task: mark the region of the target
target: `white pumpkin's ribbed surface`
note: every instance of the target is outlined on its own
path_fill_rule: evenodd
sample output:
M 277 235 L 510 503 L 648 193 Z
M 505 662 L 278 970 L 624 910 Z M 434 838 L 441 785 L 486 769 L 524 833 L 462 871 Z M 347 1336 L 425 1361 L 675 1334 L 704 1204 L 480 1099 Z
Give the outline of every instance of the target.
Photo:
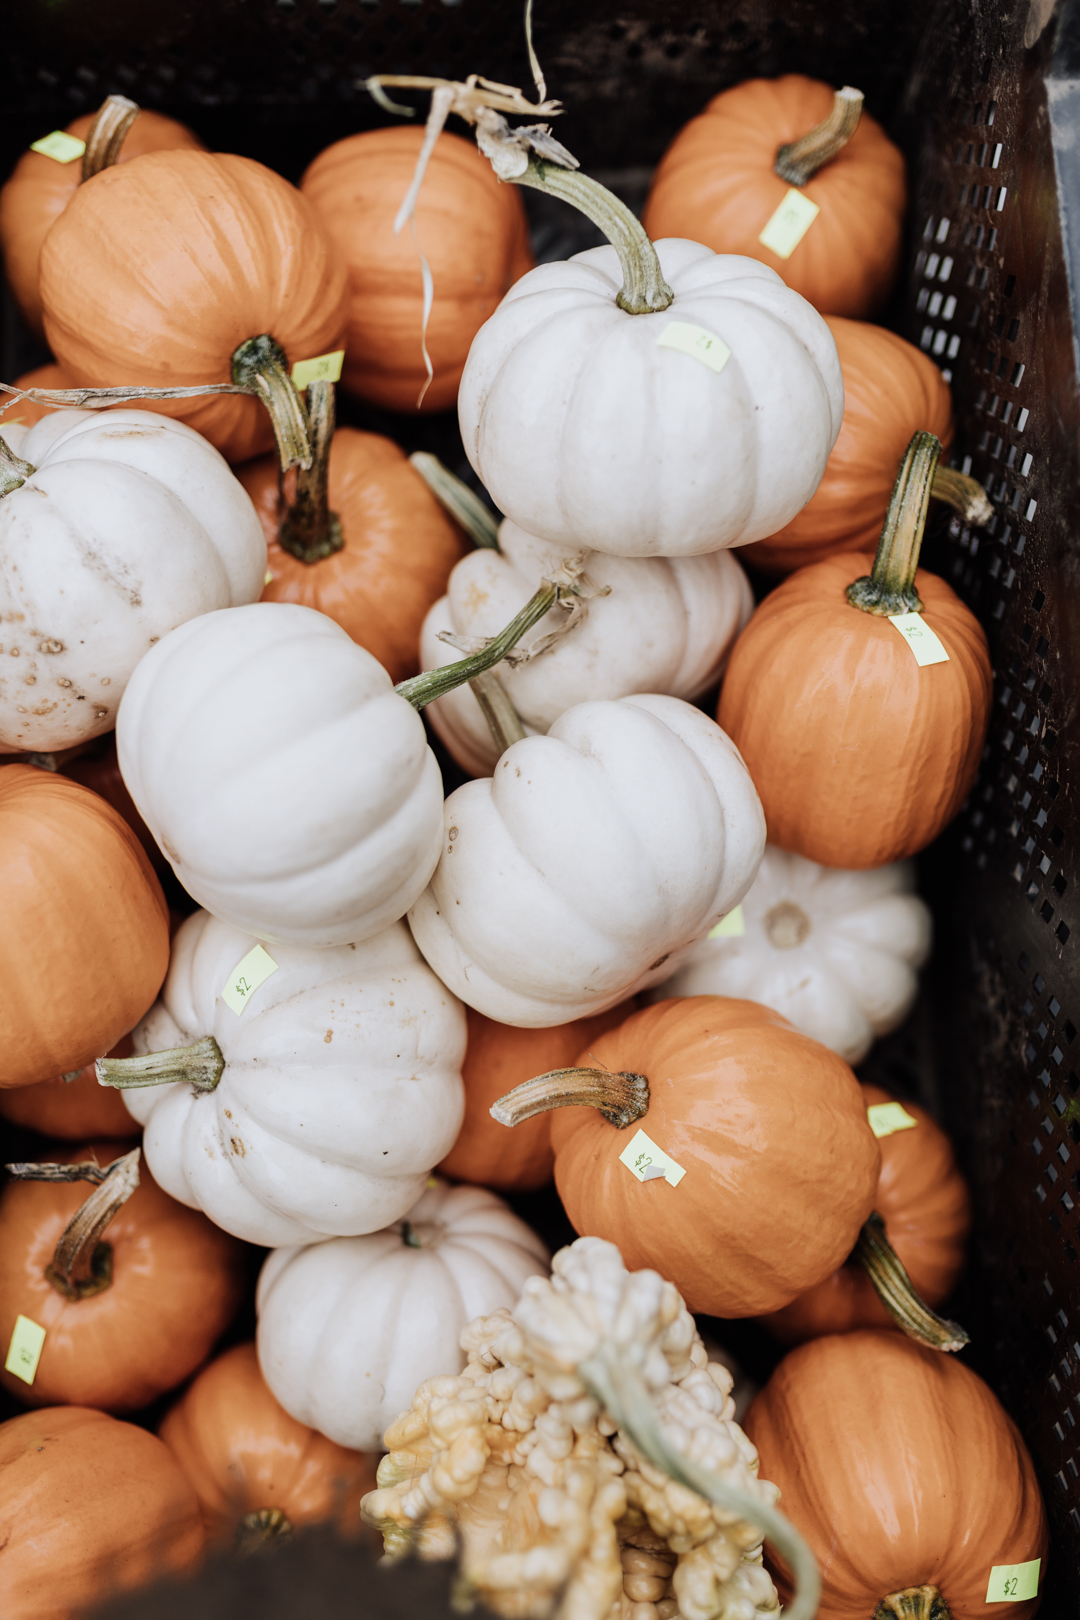
M 385 1428 L 411 1404 L 417 1386 L 429 1377 L 459 1373 L 466 1362 L 458 1337 L 472 1319 L 515 1304 L 527 1277 L 548 1274 L 548 1254 L 540 1239 L 493 1194 L 482 1188 L 435 1183 L 407 1215 L 425 1246 L 407 1247 L 400 1226 L 365 1237 L 335 1239 L 309 1247 L 276 1250 L 264 1264 L 257 1291 L 259 1363 L 271 1391 L 290 1414 L 343 1445 L 366 1450 L 380 1449 Z
M 187 891 L 212 913 L 261 939 L 321 947 L 367 939 L 402 917 L 424 887 L 437 861 L 441 834 L 442 780 L 417 711 L 395 693 L 385 669 L 329 617 L 297 604 L 259 603 L 188 622 L 163 640 L 142 660 L 125 694 L 116 731 L 121 771 L 134 801 Z
M 625 558 L 593 552 L 584 559 L 587 582 L 610 594 L 590 597 L 583 620 L 533 661 L 515 668 L 502 664 L 497 674 L 530 732 L 545 732 L 566 709 L 589 699 L 615 699 L 641 691 L 694 699 L 719 678 L 736 637 L 752 613 L 753 597 L 743 569 L 729 551 L 694 557 Z M 480 548 L 457 563 L 450 576 L 448 594 L 429 611 L 420 637 L 423 668 L 441 667 L 464 654 L 437 637 L 443 629 L 472 639 L 494 636 L 516 615 L 548 576 L 568 558 L 566 548 L 538 539 L 507 519 L 499 530 L 500 552 Z M 464 686 L 429 707 L 428 716 L 455 759 L 474 775 L 490 775 L 499 754 L 473 692 Z M 556 607 L 522 641 L 528 648 L 565 622 L 565 613 Z
M 141 658 L 169 631 L 202 613 L 256 601 L 263 588 L 267 545 L 252 503 L 221 455 L 193 429 L 151 411 L 55 411 L 30 428 L 4 426 L 2 435 L 14 453 L 36 469 L 23 485 L 0 499 L 0 742 L 10 749 L 62 750 L 111 730 L 129 678 Z
M 774 535 L 816 492 L 843 418 L 843 383 L 835 343 L 823 318 L 768 267 L 741 256 L 715 254 L 700 244 L 670 238 L 654 244 L 675 302 L 663 313 L 628 315 L 615 304 L 623 279 L 615 249 L 607 245 L 534 269 L 517 282 L 474 339 L 460 384 L 458 408 L 465 453 L 500 510 L 526 531 L 575 550 L 593 549 L 625 556 L 696 555 Z M 719 374 L 693 356 L 657 343 L 673 320 L 705 329 L 726 343 L 732 355 Z

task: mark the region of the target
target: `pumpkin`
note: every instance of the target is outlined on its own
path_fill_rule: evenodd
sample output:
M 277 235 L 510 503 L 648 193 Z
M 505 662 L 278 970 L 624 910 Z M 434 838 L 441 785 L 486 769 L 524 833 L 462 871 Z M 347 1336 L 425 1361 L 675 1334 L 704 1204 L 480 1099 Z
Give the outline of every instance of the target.
M 348 270 L 348 309 L 342 386 L 366 401 L 389 409 L 413 411 L 428 379 L 421 345 L 424 340 L 435 372 L 422 400 L 425 411 L 452 408 L 472 340 L 511 285 L 533 266 L 524 209 L 517 189 L 501 185 L 471 141 L 443 132 L 433 148 L 415 211 L 415 231 L 394 232 L 394 220 L 412 180 L 424 137 L 423 129 L 399 127 L 358 133 L 332 144 L 312 162 L 299 185 L 319 216 Z M 435 293 L 424 334 L 421 252 L 429 264 Z
M 156 871 L 162 876 L 170 870 L 168 862 L 137 811 L 121 775 L 116 750 L 115 734 L 110 733 L 99 739 L 89 748 L 64 761 L 60 767 L 63 774 L 89 788 L 106 800 L 131 827 Z
M 724 253 L 749 255 L 780 273 L 787 284 L 823 313 L 864 319 L 884 303 L 893 284 L 899 263 L 906 194 L 905 159 L 877 122 L 864 111 L 858 91 L 834 92 L 831 87 L 799 74 L 746 81 L 719 94 L 676 137 L 657 167 L 642 222 L 651 237 L 685 236 Z M 761 235 L 794 186 L 818 210 L 797 245 L 784 256 L 762 242 Z M 784 155 L 782 148 L 812 137 L 798 153 Z
M 163 401 L 156 408 L 189 424 L 234 463 L 263 452 L 297 429 L 301 407 L 287 371 L 293 363 L 340 349 L 344 322 L 345 272 L 323 227 L 309 203 L 283 178 L 248 158 L 189 151 L 156 151 L 103 171 L 76 193 L 50 231 L 41 252 L 41 289 L 45 329 L 53 354 L 75 386 L 141 385 L 154 388 L 222 383 L 252 384 L 263 396 L 224 394 Z
M 863 1060 L 875 1039 L 899 1026 L 910 1010 L 918 989 L 917 971 L 930 952 L 932 925 L 929 909 L 913 892 L 915 871 L 907 864 L 854 872 L 829 869 L 768 844 L 757 876 L 742 903 L 739 933 L 726 932 L 696 944 L 672 977 L 653 993 L 656 998 L 713 994 L 749 999 L 773 1008 L 804 1033 L 830 1047 L 853 1065 Z
M 17 1168 L 23 1179 L 10 1180 L 0 1193 L 0 1339 L 9 1344 L 18 1314 L 29 1318 L 46 1331 L 34 1380 L 30 1386 L 7 1369 L 0 1373 L 0 1384 L 29 1405 L 85 1404 L 121 1414 L 137 1410 L 187 1378 L 204 1359 L 234 1314 L 243 1292 L 243 1247 L 201 1215 L 173 1201 L 138 1164 L 139 1148 L 125 1153 L 126 1144 L 99 1144 L 56 1152 L 42 1176 L 39 1161 Z M 56 1166 L 107 1167 L 81 1179 L 55 1179 Z M 75 1231 L 67 1231 L 74 1216 L 84 1210 Z M 87 1178 L 95 1189 L 87 1196 Z
M 745 1426 L 766 1476 L 779 1485 L 785 1511 L 817 1557 L 822 1577 L 821 1620 L 891 1620 L 902 1615 L 915 1620 L 967 1620 L 1004 1612 L 986 1601 L 992 1568 L 1047 1559 L 1047 1522 L 1032 1463 L 1017 1429 L 987 1386 L 961 1362 L 915 1344 L 893 1330 L 865 1329 L 814 1340 L 787 1355 L 746 1415 Z M 1006 1612 L 1012 1620 L 1034 1615 L 1039 1599 L 1014 1600 Z M 791 1589 L 784 1570 L 777 1568 L 777 1583 L 784 1601 Z
M 163 1421 L 158 1432 L 198 1496 L 209 1541 L 238 1540 L 243 1546 L 287 1534 L 293 1529 L 331 1519 L 345 1533 L 358 1529 L 360 1498 L 374 1486 L 375 1464 L 361 1452 L 345 1449 L 289 1416 L 270 1392 L 260 1371 L 253 1342 L 234 1346 L 203 1369 Z
M 736 645 L 721 692 L 717 718 L 742 754 L 761 797 L 772 843 L 827 866 L 861 870 L 912 856 L 930 843 L 958 811 L 975 778 L 988 723 L 992 678 L 986 637 L 977 620 L 942 579 L 917 567 L 930 484 L 940 447 L 931 434 L 916 434 L 902 465 L 875 559 L 863 554 L 832 557 L 800 570 L 764 599 Z M 924 615 L 904 622 L 931 631 L 945 649 L 945 661 L 920 665 L 913 648 L 889 616 Z
M 168 966 L 168 914 L 163 891 L 133 832 L 103 799 L 65 778 L 21 763 L 0 769 L 0 891 L 5 896 L 0 934 L 0 1024 L 0 1086 L 22 1086 L 79 1069 L 119 1042 L 152 1003 Z
M 522 646 L 527 651 L 547 639 L 551 645 L 520 666 L 503 666 L 498 677 L 528 732 L 545 732 L 564 711 L 587 699 L 616 699 L 640 690 L 693 699 L 717 682 L 735 639 L 752 612 L 753 596 L 741 566 L 728 551 L 697 557 L 622 558 L 594 552 L 583 559 L 591 594 L 571 631 L 552 642 L 547 619 Z M 476 550 L 457 563 L 450 576 L 448 594 L 429 610 L 420 639 L 421 662 L 430 669 L 461 655 L 453 649 L 494 634 L 530 598 L 542 578 L 552 575 L 564 561 L 561 548 L 533 537 L 508 520 L 499 528 L 499 550 Z M 474 692 L 460 688 L 430 707 L 430 721 L 455 759 L 474 775 L 491 775 L 500 753 Z M 455 637 L 449 645 L 438 637 L 444 631 Z
M 98 1083 L 94 1064 L 90 1063 L 71 1073 L 25 1086 L 0 1089 L 0 1116 L 12 1123 L 58 1139 L 83 1141 L 92 1137 L 124 1138 L 138 1136 L 141 1130 L 126 1108 L 121 1097 Z M 125 1036 L 110 1050 L 109 1057 L 125 1058 L 132 1053 L 131 1036 Z
M 256 940 L 203 911 L 184 922 L 176 935 L 163 996 L 133 1033 L 135 1057 L 100 1062 L 99 1078 L 121 1086 L 130 1111 L 145 1127 L 144 1152 L 154 1177 L 175 1199 L 204 1211 L 217 1225 L 248 1241 L 272 1247 L 377 1230 L 401 1218 L 420 1195 L 430 1169 L 453 1143 L 462 1118 L 463 1092 L 460 1074 L 466 1035 L 463 1010 L 422 960 L 403 922 L 359 944 L 314 950 L 284 944 L 273 947 L 274 972 L 239 999 L 224 997 L 237 982 Z M 206 1074 L 206 1048 L 212 1048 L 211 1072 Z
M 837 345 L 844 381 L 843 421 L 821 482 L 810 502 L 779 532 L 746 548 L 745 560 L 769 574 L 783 574 L 840 552 L 874 548 L 882 527 L 898 465 L 913 434 L 922 428 L 935 434 L 947 454 L 954 433 L 950 390 L 936 362 L 894 333 L 865 322 L 829 316 L 828 323 Z
M 2 437 L 20 462 L 0 468 L 19 480 L 0 497 L 0 611 L 6 679 L 0 679 L 0 736 L 9 746 L 46 751 L 64 749 L 113 729 L 119 702 L 138 659 L 176 625 L 214 610 L 257 600 L 265 574 L 266 545 L 252 504 L 220 455 L 192 429 L 148 411 L 120 410 L 100 415 L 87 411 L 56 411 L 32 428 L 8 427 Z
M 288 1413 L 342 1445 L 365 1451 L 379 1449 L 383 1431 L 422 1380 L 465 1365 L 459 1335 L 474 1315 L 486 1315 L 514 1301 L 526 1279 L 547 1272 L 549 1254 L 538 1236 L 491 1192 L 479 1187 L 450 1187 L 435 1177 L 405 1218 L 383 1231 L 273 1251 L 263 1266 L 256 1295 L 258 1360 L 267 1384 Z
M 434 970 L 462 1001 L 502 1023 L 542 1028 L 596 1014 L 664 977 L 664 968 L 706 933 L 743 897 L 755 876 L 764 847 L 764 828 L 755 788 L 730 740 L 702 712 L 673 697 L 636 694 L 616 701 L 580 703 L 559 717 L 547 734 L 517 741 L 502 755 L 493 777 L 460 786 L 445 802 L 443 850 L 430 884 L 408 914 L 415 939 Z
M 147 1430 L 79 1405 L 25 1413 L 0 1425 L 0 1517 L 6 1536 L 0 1584 L 5 1620 L 76 1620 L 88 1605 L 161 1576 L 187 1572 L 201 1557 L 205 1539 L 196 1495 L 166 1446 Z

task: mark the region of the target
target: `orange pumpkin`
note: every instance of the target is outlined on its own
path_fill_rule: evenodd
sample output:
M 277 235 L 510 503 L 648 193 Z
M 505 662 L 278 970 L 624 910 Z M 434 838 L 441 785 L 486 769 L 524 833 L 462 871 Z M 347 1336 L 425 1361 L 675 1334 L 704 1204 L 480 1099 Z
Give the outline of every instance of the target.
M 301 179 L 301 190 L 317 210 L 349 269 L 349 314 L 342 385 L 365 400 L 390 409 L 413 410 L 427 379 L 421 349 L 423 292 L 420 252 L 426 256 L 433 277 L 434 298 L 425 340 L 435 374 L 422 402 L 425 412 L 452 408 L 471 341 L 512 284 L 533 267 L 524 208 L 518 186 L 500 184 L 472 141 L 443 132 L 434 146 L 415 211 L 415 240 L 408 226 L 395 236 L 393 222 L 412 181 L 424 134 L 421 128 L 397 127 L 353 135 L 332 145 L 317 157 Z
M 267 1387 L 260 1370 L 254 1344 L 248 1343 L 233 1347 L 203 1370 L 164 1420 L 159 1431 L 198 1495 L 208 1537 L 213 1541 L 270 1539 L 293 1528 L 332 1519 L 343 1534 L 356 1534 L 361 1528 L 360 1505 L 363 1495 L 375 1487 L 375 1462 L 363 1453 L 340 1446 L 287 1414 Z
M 287 414 L 295 410 L 295 391 L 284 373 L 293 363 L 341 348 L 345 314 L 345 271 L 312 206 L 283 178 L 248 158 L 191 151 L 159 151 L 104 170 L 76 193 L 47 236 L 41 252 L 41 290 L 46 334 L 56 358 L 75 386 L 189 386 L 261 379 L 270 390 L 270 407 Z M 234 462 L 267 451 L 274 441 L 271 418 L 262 400 L 246 394 L 149 401 L 150 409 L 183 419 Z M 248 341 L 267 335 L 277 346 L 253 351 Z
M 0 1425 L 0 1522 L 5 1533 L 0 1571 L 0 1606 L 6 1620 L 70 1620 L 109 1595 L 143 1585 L 163 1575 L 184 1573 L 199 1561 L 204 1547 L 204 1534 L 196 1495 L 166 1445 L 146 1430 L 83 1407 L 70 1406 L 25 1413 Z
M 841 552 L 871 549 L 877 544 L 898 466 L 914 432 L 924 428 L 937 436 L 947 453 L 953 437 L 952 397 L 940 369 L 930 358 L 894 333 L 864 322 L 831 317 L 827 321 L 837 343 L 844 381 L 844 410 L 840 434 L 829 457 L 823 479 L 812 499 L 786 527 L 768 538 L 739 549 L 739 557 L 768 573 L 783 574 Z
M 20 1086 L 79 1069 L 114 1046 L 152 1005 L 167 970 L 169 957 L 168 911 L 161 887 L 133 831 L 101 797 L 64 777 L 20 763 L 0 769 L 0 892 L 4 897 L 0 939 L 0 1086 Z
M 885 1223 L 885 1233 L 922 1301 L 933 1307 L 947 1299 L 961 1271 L 971 1216 L 969 1195 L 948 1137 L 921 1106 L 905 1101 L 903 1110 L 918 1123 L 880 1138 L 881 1167 L 874 1207 Z M 763 1317 L 763 1324 L 784 1343 L 796 1344 L 821 1335 L 894 1324 L 862 1264 L 850 1259 L 826 1279 L 780 1311 Z M 866 1108 L 896 1101 L 887 1091 L 864 1083 L 861 1088 Z
M 157 1185 L 143 1163 L 134 1192 L 122 1181 L 112 1203 L 127 1193 L 95 1244 L 92 1233 L 73 1266 L 74 1284 L 65 1285 L 57 1245 L 73 1215 L 98 1191 L 108 1195 L 113 1178 L 100 1189 L 85 1181 L 10 1180 L 0 1195 L 0 1340 L 8 1345 L 19 1314 L 45 1328 L 44 1344 L 31 1386 L 5 1369 L 0 1375 L 4 1387 L 29 1405 L 84 1404 L 119 1413 L 134 1411 L 176 1386 L 204 1360 L 234 1314 L 243 1292 L 243 1245 L 196 1211 L 176 1202 Z M 49 1155 L 49 1164 L 95 1163 L 105 1169 L 128 1151 L 128 1143 L 99 1143 Z
M 786 1356 L 742 1422 L 759 1455 L 761 1476 L 779 1485 L 784 1513 L 806 1540 L 819 1563 L 823 1588 L 818 1620 L 893 1620 L 894 1615 L 916 1620 L 967 1620 L 1003 1613 L 1016 1620 L 1035 1614 L 1039 1599 L 1012 1602 L 1008 1609 L 985 1602 L 992 1568 L 1047 1559 L 1046 1518 L 1033 1467 L 1020 1435 L 988 1387 L 961 1362 L 882 1328 L 815 1339 Z M 790 1600 L 790 1584 L 782 1567 L 777 1572 L 781 1601 Z M 934 1607 L 936 1593 L 947 1610 Z M 908 1601 L 889 1604 L 901 1593 Z
M 128 1112 L 120 1093 L 98 1083 L 94 1063 L 89 1063 L 69 1077 L 61 1076 L 26 1086 L 0 1089 L 0 1116 L 15 1124 L 57 1139 L 83 1141 L 91 1137 L 131 1138 L 141 1135 L 141 1127 Z M 131 1036 L 125 1036 L 107 1055 L 120 1058 L 132 1054 Z
M 884 303 L 898 270 L 907 183 L 903 155 L 865 111 L 848 141 L 799 187 L 820 211 L 788 257 L 782 257 L 758 239 L 793 185 L 776 172 L 779 149 L 802 138 L 831 116 L 839 100 L 830 86 L 796 73 L 773 80 L 749 80 L 721 93 L 677 135 L 658 166 L 642 218 L 651 238 L 680 237 L 698 241 L 721 253 L 746 255 L 767 264 L 822 313 L 864 318 Z

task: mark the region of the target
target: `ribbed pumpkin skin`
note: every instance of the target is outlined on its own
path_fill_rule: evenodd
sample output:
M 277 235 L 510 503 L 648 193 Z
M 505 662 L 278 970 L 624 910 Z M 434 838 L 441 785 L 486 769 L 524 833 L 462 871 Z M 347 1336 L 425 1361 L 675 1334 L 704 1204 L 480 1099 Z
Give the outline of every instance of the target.
M 817 1557 L 823 1581 L 819 1620 L 868 1620 L 884 1596 L 923 1584 L 937 1585 L 954 1620 L 974 1620 L 1005 1613 L 1012 1620 L 1034 1615 L 1039 1599 L 988 1606 L 984 1600 L 992 1566 L 1046 1559 L 1048 1542 L 1045 1514 L 1032 1464 L 1018 1432 L 988 1387 L 957 1358 L 922 1346 L 893 1330 L 870 1329 L 814 1340 L 787 1355 L 742 1422 L 759 1455 L 761 1475 L 780 1486 L 782 1509 Z M 790 1601 L 791 1589 L 781 1570 L 776 1577 L 782 1602 Z
M 200 1559 L 205 1542 L 196 1495 L 165 1445 L 146 1430 L 83 1407 L 69 1406 L 22 1414 L 0 1425 L 0 1519 L 5 1537 L 0 1577 L 0 1607 L 6 1620 L 69 1620 L 113 1592 L 140 1586 L 166 1574 L 186 1572 Z
M 65 164 L 28 149 L 21 157 L 0 193 L 0 245 L 9 286 L 23 317 L 37 336 L 44 337 L 42 307 L 38 284 L 40 251 L 46 234 L 74 196 L 83 178 L 80 158 Z M 118 165 L 152 151 L 180 149 L 205 150 L 198 138 L 181 123 L 142 108 L 126 134 L 117 159 Z M 85 141 L 97 113 L 80 116 L 65 127 L 68 134 Z
M 271 1393 L 259 1369 L 254 1343 L 234 1346 L 204 1369 L 169 1413 L 158 1431 L 199 1497 L 208 1538 L 217 1542 L 231 1540 L 242 1517 L 267 1508 L 282 1510 L 294 1528 L 333 1519 L 341 1532 L 354 1534 L 361 1528 L 360 1507 L 362 1495 L 375 1488 L 375 1461 L 363 1453 L 342 1447 L 288 1415 Z
M 41 288 L 46 334 L 58 362 L 77 386 L 178 386 L 231 382 L 231 355 L 248 338 L 269 333 L 284 347 L 289 364 L 341 348 L 345 312 L 345 273 L 327 234 L 309 203 L 284 179 L 249 158 L 185 151 L 153 153 L 103 171 L 79 190 L 49 233 L 41 253 Z M 153 410 L 178 417 L 207 438 L 230 461 L 242 461 L 272 448 L 274 441 L 269 415 L 260 400 L 242 394 L 147 402 Z
M 66 1081 L 61 1077 L 41 1081 L 29 1086 L 0 1089 L 0 1117 L 58 1140 L 84 1141 L 91 1137 L 131 1138 L 140 1135 L 140 1127 L 127 1110 L 120 1092 L 98 1084 L 94 1063 L 82 1067 L 74 1081 Z M 132 1045 L 129 1035 L 125 1037 L 106 1055 L 121 1058 L 132 1055 Z
M 772 171 L 779 147 L 808 133 L 832 111 L 833 88 L 795 73 L 774 80 L 752 79 L 721 93 L 676 136 L 657 169 L 642 218 L 652 240 L 675 236 L 701 242 L 719 253 L 747 255 L 768 265 L 822 313 L 864 318 L 884 303 L 897 272 L 907 191 L 903 155 L 866 111 L 849 143 L 800 190 L 822 210 L 787 260 L 781 258 L 757 240 L 790 187 Z
M 899 465 L 914 433 L 922 429 L 936 434 L 947 453 L 953 437 L 952 397 L 940 369 L 931 359 L 896 334 L 864 322 L 831 317 L 827 321 L 837 344 L 844 380 L 844 410 L 841 430 L 816 493 L 793 521 L 775 535 L 740 549 L 740 558 L 769 573 L 784 574 L 838 553 L 876 547 Z
M 723 1317 L 741 1317 L 778 1309 L 829 1275 L 847 1256 L 873 1206 L 880 1162 L 877 1142 L 869 1128 L 858 1083 L 843 1060 L 758 1003 L 718 997 L 689 997 L 656 1003 L 593 1042 L 579 1064 L 646 1075 L 650 1086 L 649 1112 L 635 1125 L 620 1132 L 592 1108 L 559 1108 L 552 1115 L 556 1186 L 577 1233 L 616 1242 L 628 1269 L 654 1268 L 677 1286 L 691 1310 Z M 640 1183 L 618 1159 L 639 1127 L 687 1173 L 676 1189 L 661 1180 Z
M 878 867 L 917 854 L 950 822 L 974 781 L 988 723 L 992 675 L 986 637 L 977 620 L 942 579 L 919 569 L 914 586 L 925 607 L 925 619 L 950 654 L 947 662 L 920 668 L 909 645 L 888 619 L 854 608 L 844 597 L 847 585 L 871 572 L 873 556 L 855 553 L 826 559 L 797 572 L 763 600 L 734 647 L 716 717 L 740 751 L 762 800 L 770 842 L 828 866 L 850 869 Z
M 360 133 L 335 143 L 318 156 L 301 179 L 301 189 L 317 210 L 349 269 L 349 317 L 342 385 L 365 400 L 390 409 L 413 411 L 426 378 L 421 349 L 423 292 L 420 251 L 426 256 L 433 276 L 434 298 L 426 340 L 435 375 L 421 406 L 427 412 L 452 408 L 471 341 L 512 284 L 534 265 L 519 187 L 500 183 L 472 141 L 444 132 L 435 145 L 415 210 L 416 241 L 408 225 L 395 237 L 392 224 L 412 180 L 424 129 L 399 127 Z
M 419 671 L 419 642 L 422 623 L 432 604 L 444 594 L 451 569 L 468 548 L 461 531 L 444 510 L 398 446 L 383 436 L 343 427 L 336 430 L 329 453 L 329 503 L 341 522 L 345 543 L 342 550 L 308 565 L 278 545 L 279 489 L 276 457 L 268 455 L 236 471 L 255 506 L 267 537 L 270 579 L 260 599 L 299 603 L 327 614 L 385 666 L 395 683 Z M 287 495 L 294 489 L 295 473 L 286 478 Z
M 881 1168 L 874 1208 L 885 1222 L 886 1234 L 921 1298 L 932 1307 L 946 1300 L 960 1274 L 971 1216 L 969 1193 L 947 1136 L 923 1108 L 906 1100 L 902 1106 L 919 1124 L 880 1139 Z M 783 1343 L 796 1344 L 827 1334 L 847 1332 L 864 1327 L 893 1325 L 863 1266 L 848 1261 L 818 1285 L 780 1311 L 760 1319 Z M 890 1093 L 866 1083 L 861 1087 L 866 1107 L 896 1101 Z
M 80 1068 L 107 1051 L 134 1026 L 152 1004 L 167 971 L 169 956 L 168 912 L 163 891 L 133 831 L 102 798 L 66 778 L 21 763 L 0 768 L 0 891 L 4 898 L 0 940 L 0 1086 L 26 1085 Z

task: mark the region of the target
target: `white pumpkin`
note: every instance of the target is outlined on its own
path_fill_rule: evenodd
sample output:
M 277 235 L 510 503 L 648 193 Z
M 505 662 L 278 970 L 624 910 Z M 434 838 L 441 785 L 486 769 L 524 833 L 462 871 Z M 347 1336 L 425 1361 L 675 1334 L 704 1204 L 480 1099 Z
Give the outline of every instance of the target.
M 566 709 L 588 699 L 616 699 L 640 690 L 693 700 L 719 679 L 733 644 L 753 610 L 753 595 L 743 570 L 730 551 L 695 557 L 622 558 L 593 551 L 583 561 L 588 581 L 602 593 L 587 598 L 581 620 L 528 664 L 499 666 L 498 677 L 529 731 L 544 733 Z M 438 639 L 441 631 L 474 639 L 493 637 L 522 608 L 539 586 L 565 559 L 561 546 L 535 538 L 507 519 L 499 529 L 500 551 L 479 548 L 457 563 L 450 576 L 447 595 L 432 606 L 422 628 L 420 654 L 423 668 L 439 667 L 463 655 L 452 645 Z M 435 729 L 458 763 L 475 775 L 490 775 L 500 754 L 474 693 L 463 686 L 430 706 L 429 715 Z M 520 644 L 526 649 L 556 629 L 561 613 L 544 618 Z
M 154 1179 L 169 1193 L 241 1239 L 267 1246 L 310 1242 L 327 1236 L 373 1232 L 401 1217 L 419 1197 L 430 1170 L 453 1145 L 464 1114 L 464 1091 L 460 1071 L 466 1048 L 465 1011 L 424 962 L 402 922 L 359 944 L 316 950 L 287 945 L 273 947 L 275 970 L 234 1011 L 221 995 L 256 942 L 230 925 L 199 911 L 182 925 L 173 942 L 169 972 L 161 998 L 132 1034 L 135 1056 L 188 1047 L 209 1034 L 217 1041 L 225 1066 L 215 1090 L 196 1092 L 189 1083 L 158 1084 L 123 1091 L 129 1111 L 145 1128 L 143 1149 Z
M 828 868 L 770 845 L 766 849 L 757 877 L 742 902 L 743 936 L 701 940 L 686 957 L 677 972 L 655 992 L 654 998 L 714 994 L 753 1000 L 777 1010 L 799 1029 L 855 1064 L 866 1055 L 874 1039 L 897 1027 L 909 1011 L 917 991 L 917 971 L 929 954 L 933 927 L 928 907 L 914 893 L 914 867 L 906 861 L 875 870 L 848 871 Z
M 432 1177 L 432 1183 L 402 1223 L 368 1236 L 335 1239 L 314 1246 L 276 1250 L 264 1263 L 257 1290 L 257 1350 L 262 1373 L 280 1404 L 294 1417 L 343 1445 L 363 1450 L 381 1450 L 384 1429 L 410 1403 L 417 1385 L 429 1377 L 460 1373 L 466 1362 L 459 1335 L 472 1319 L 515 1304 L 528 1277 L 548 1274 L 549 1256 L 540 1239 L 493 1194 L 477 1186 L 452 1187 Z
M 10 749 L 56 752 L 114 729 L 119 701 L 140 658 L 174 627 L 212 610 L 256 601 L 263 589 L 267 545 L 251 500 L 218 451 L 184 423 L 144 410 L 55 411 L 29 429 L 17 424 L 3 428 L 3 438 L 15 454 L 35 470 L 0 500 L 0 742 Z
M 501 1023 L 545 1028 L 603 1010 L 670 973 L 670 962 L 708 932 L 744 896 L 756 873 L 766 841 L 764 817 L 756 791 L 736 748 L 711 718 L 680 699 L 636 694 L 613 702 L 583 702 L 563 714 L 546 734 L 516 742 L 502 755 L 493 777 L 464 784 L 445 801 L 443 851 L 431 883 L 408 916 L 422 953 L 445 983 L 467 1004 Z
M 443 782 L 418 712 L 395 691 L 384 668 L 330 618 L 305 606 L 267 602 L 210 614 L 179 627 L 155 646 L 136 669 L 121 706 L 117 727 L 119 766 L 137 808 L 188 892 L 212 913 L 260 939 L 322 948 L 370 938 L 400 918 L 423 890 L 439 857 Z
M 844 387 L 835 343 L 824 319 L 765 264 L 670 238 L 653 244 L 675 301 L 663 312 L 628 315 L 615 303 L 624 279 L 614 247 L 593 248 L 564 262 L 541 265 L 515 283 L 473 341 L 458 391 L 459 418 L 466 455 L 500 510 L 526 531 L 573 550 L 591 549 L 626 556 L 688 556 L 736 546 L 776 533 L 814 495 L 842 423 Z M 710 355 L 731 351 L 721 370 L 671 344 L 681 326 L 713 338 Z

